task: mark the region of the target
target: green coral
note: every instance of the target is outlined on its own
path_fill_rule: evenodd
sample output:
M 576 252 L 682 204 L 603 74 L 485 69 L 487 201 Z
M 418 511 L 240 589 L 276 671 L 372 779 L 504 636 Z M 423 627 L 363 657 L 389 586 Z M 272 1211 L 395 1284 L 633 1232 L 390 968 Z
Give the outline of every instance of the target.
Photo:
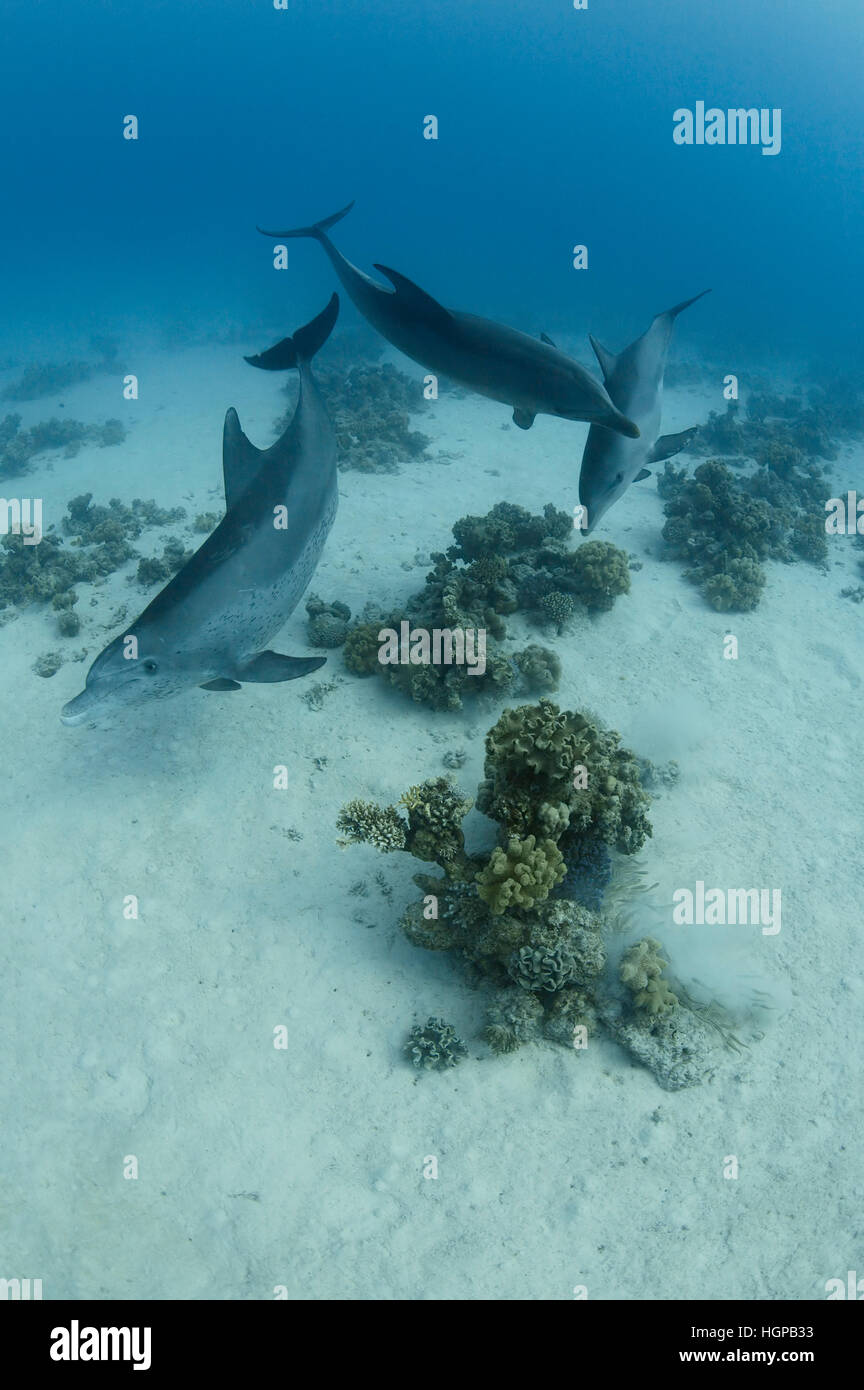
M 478 894 L 488 905 L 494 916 L 502 914 L 512 907 L 528 908 L 546 899 L 554 886 L 564 877 L 566 870 L 563 858 L 554 841 L 547 839 L 538 843 L 534 835 L 524 838 L 510 837 L 506 850 L 499 847 L 493 851 L 488 864 L 477 877 Z
M 32 460 L 45 453 L 62 449 L 64 458 L 74 458 L 87 443 L 107 447 L 123 443 L 126 432 L 121 420 L 111 419 L 100 425 L 88 425 L 76 420 L 54 418 L 40 422 L 25 430 L 20 430 L 21 418 L 18 414 L 9 414 L 0 423 L 0 477 L 26 472 Z
M 383 669 L 378 657 L 381 644 L 378 635 L 381 630 L 380 623 L 360 623 L 348 631 L 343 648 L 343 659 L 348 670 L 357 675 L 368 676 L 378 673 Z
M 576 604 L 570 596 L 557 590 L 553 590 L 543 595 L 539 600 L 539 606 L 547 623 L 555 627 L 559 636 L 575 612 Z
M 458 520 L 452 528 L 456 543 L 452 550 L 459 558 L 469 561 L 483 556 L 500 554 L 536 546 L 545 538 L 563 539 L 572 533 L 573 524 L 571 515 L 557 509 L 550 503 L 545 506 L 542 515 L 533 515 L 522 506 L 503 502 L 497 504 L 484 516 L 468 515 Z
M 631 993 L 634 1007 L 652 1016 L 677 1007 L 678 1000 L 661 975 L 667 963 L 660 955 L 662 948 L 659 942 L 652 938 L 646 937 L 633 945 L 623 955 L 619 968 L 619 976 L 621 981 Z
M 818 515 L 802 515 L 797 516 L 793 523 L 790 536 L 790 545 L 796 555 L 820 567 L 826 567 L 828 556 L 828 546 L 824 518 Z
M 411 428 L 411 415 L 429 409 L 420 383 L 391 364 L 354 363 L 344 365 L 316 364 L 316 376 L 327 405 L 337 443 L 339 468 L 369 472 L 396 473 L 403 462 L 424 458 L 431 440 L 428 436 Z M 290 381 L 283 390 L 290 403 L 286 414 L 275 423 L 276 433 L 281 434 L 293 416 L 298 396 L 297 381 Z
M 766 582 L 765 571 L 756 560 L 739 558 L 728 561 L 723 571 L 708 578 L 702 586 L 706 600 L 715 610 L 723 612 L 750 612 L 757 606 Z
M 662 531 L 666 556 L 688 562 L 683 576 L 700 588 L 709 604 L 719 611 L 749 611 L 757 606 L 766 583 L 765 560 L 791 561 L 797 557 L 824 567 L 828 557 L 824 526 L 824 483 L 821 469 L 785 438 L 768 438 L 756 450 L 758 470 L 739 478 L 720 460 L 714 458 L 698 466 L 691 477 L 668 462 L 656 485 L 665 502 L 666 521 Z
M 407 841 L 408 827 L 394 806 L 380 807 L 371 802 L 356 799 L 344 805 L 337 819 L 337 827 L 345 836 L 343 843 L 367 843 L 384 852 L 389 852 L 404 849 Z
M 555 653 L 549 649 L 533 644 L 513 654 L 513 660 L 522 677 L 525 688 L 530 692 L 554 691 L 558 687 L 562 671 L 561 662 Z
M 445 777 L 439 777 L 410 788 L 403 796 L 400 803 L 407 809 L 409 830 L 405 846 L 414 857 L 450 868 L 465 861 L 464 840 L 461 823 L 473 804 L 472 799 L 466 797 Z
M 94 583 L 115 571 L 138 555 L 131 543 L 146 527 L 163 525 L 182 520 L 186 514 L 184 508 L 162 509 L 152 500 L 134 499 L 128 506 L 114 497 L 107 506 L 92 504 L 92 494 L 86 493 L 72 498 L 60 525 L 62 536 L 49 528 L 38 545 L 26 545 L 23 534 L 10 533 L 3 537 L 0 552 L 0 608 L 10 604 L 24 605 L 33 602 L 51 602 L 55 605 L 79 583 Z M 170 540 L 165 544 L 159 578 L 164 577 L 186 559 L 185 551 L 180 541 Z
M 403 610 L 376 618 L 376 655 L 371 653 L 371 637 L 364 637 L 362 629 L 372 630 L 371 621 L 350 631 L 346 644 L 346 665 L 359 674 L 377 674 L 413 700 L 439 710 L 458 710 L 466 695 L 506 693 L 520 675 L 528 691 L 554 690 L 560 677 L 560 663 L 554 653 L 535 645 L 509 657 L 496 646 L 507 634 L 506 617 L 520 609 L 561 630 L 578 608 L 586 612 L 611 607 L 616 596 L 630 588 L 626 554 L 605 543 L 588 543 L 572 551 L 573 517 L 549 504 L 537 515 L 520 506 L 502 501 L 484 516 L 461 517 L 452 527 L 455 543 L 444 553 L 433 553 L 423 589 L 410 597 Z M 485 633 L 485 670 L 459 662 L 377 663 L 377 632 L 386 627 L 399 631 L 402 621 L 412 631 Z
M 486 739 L 485 779 L 478 792 L 477 808 L 504 824 L 512 834 L 555 833 L 556 840 L 569 828 L 588 831 L 625 854 L 636 853 L 652 830 L 646 813 L 651 802 L 641 783 L 636 755 L 620 746 L 620 736 L 582 714 L 560 710 L 553 702 L 542 699 L 538 704 L 505 709 Z M 560 808 L 551 821 L 548 805 Z M 567 822 L 560 811 L 561 805 L 570 809 Z
M 612 608 L 617 597 L 630 592 L 631 585 L 628 554 L 607 541 L 591 540 L 584 543 L 568 557 L 575 599 L 582 603 L 590 612 L 606 611 Z
M 595 719 L 545 702 L 506 711 L 487 736 L 487 777 L 477 803 L 499 823 L 500 843 L 488 851 L 471 855 L 465 847 L 463 824 L 472 802 L 443 776 L 412 786 L 400 800 L 402 811 L 358 801 L 343 808 L 338 825 L 350 840 L 377 844 L 382 850 L 401 849 L 443 870 L 443 877 L 421 872 L 414 879 L 423 896 L 404 911 L 401 924 L 408 941 L 427 950 L 451 952 L 467 965 L 472 980 L 492 988 L 484 1035 L 493 1052 L 505 1054 L 542 1036 L 569 1048 L 581 1047 L 600 1021 L 612 1029 L 614 1009 L 629 1013 L 637 1027 L 674 1007 L 676 1000 L 662 974 L 664 964 L 650 938 L 625 954 L 619 972 L 634 1002 L 628 1007 L 604 985 L 606 923 L 598 913 L 568 897 L 549 896 L 565 874 L 565 861 L 557 842 L 570 835 L 574 821 L 599 843 L 614 842 L 631 851 L 651 831 L 644 813 L 649 802 L 640 785 L 637 760 Z M 438 1043 L 426 1033 L 436 1021 L 414 1031 L 412 1057 L 418 1065 L 437 1065 Z M 573 760 L 579 754 L 591 764 L 592 791 L 573 785 Z M 513 831 L 514 815 L 529 829 Z M 660 1038 L 657 1048 L 662 1056 L 667 1043 Z

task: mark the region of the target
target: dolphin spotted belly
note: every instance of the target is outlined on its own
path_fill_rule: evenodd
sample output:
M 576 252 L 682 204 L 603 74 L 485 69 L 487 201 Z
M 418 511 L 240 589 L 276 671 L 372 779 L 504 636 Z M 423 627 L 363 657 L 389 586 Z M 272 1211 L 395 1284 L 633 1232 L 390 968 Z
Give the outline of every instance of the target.
M 592 423 L 584 448 L 579 481 L 579 498 L 582 509 L 582 531 L 590 534 L 604 514 L 624 493 L 633 482 L 649 476 L 649 466 L 677 454 L 697 432 L 695 427 L 674 435 L 659 436 L 665 365 L 674 322 L 678 314 L 710 291 L 706 290 L 656 316 L 645 333 L 616 356 L 591 337 L 591 342 L 602 370 L 606 387 L 617 406 L 638 423 L 640 434 L 639 439 L 628 439 Z
M 211 535 L 125 632 L 114 639 L 90 666 L 84 690 L 64 707 L 60 717 L 65 724 L 76 725 L 116 710 L 171 696 L 198 685 L 210 690 L 237 690 L 243 682 L 281 682 L 302 676 L 324 665 L 324 657 L 296 658 L 267 650 L 267 644 L 295 609 L 314 572 L 336 514 L 338 499 L 336 439 L 311 369 L 312 358 L 329 336 L 338 314 L 337 295 L 315 320 L 267 351 L 246 361 L 267 370 L 299 369 L 300 395 L 293 417 L 281 437 L 267 450 L 256 449 L 244 434 L 234 409 L 228 410 L 222 435 L 226 514 Z
M 514 423 L 528 430 L 537 414 L 600 423 L 629 437 L 638 437 L 639 428 L 618 409 L 603 386 L 576 361 L 558 349 L 544 334 L 542 340 L 480 316 L 448 309 L 398 271 L 376 264 L 375 268 L 390 280 L 393 289 L 381 284 L 350 263 L 331 242 L 327 231 L 353 208 L 353 204 L 310 226 L 281 231 L 258 230 L 270 238 L 314 238 L 323 246 L 343 286 L 360 312 L 390 343 L 425 368 L 512 408 Z

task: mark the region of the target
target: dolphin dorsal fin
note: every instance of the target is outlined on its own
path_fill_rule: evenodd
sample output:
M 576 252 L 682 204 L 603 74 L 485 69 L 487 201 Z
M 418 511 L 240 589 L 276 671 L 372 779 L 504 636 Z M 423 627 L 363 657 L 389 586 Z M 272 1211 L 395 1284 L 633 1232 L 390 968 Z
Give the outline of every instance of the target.
M 390 280 L 399 299 L 414 312 L 423 316 L 427 322 L 440 331 L 449 330 L 453 323 L 452 316 L 449 311 L 425 291 L 399 272 L 378 263 L 373 267 Z
M 226 413 L 223 431 L 223 473 L 226 511 L 230 510 L 237 502 L 262 466 L 264 452 L 256 448 L 242 431 L 236 410 L 232 407 Z
M 604 379 L 608 379 L 614 371 L 617 359 L 616 355 L 601 345 L 593 336 L 589 334 L 589 340 L 596 357 L 597 357 Z

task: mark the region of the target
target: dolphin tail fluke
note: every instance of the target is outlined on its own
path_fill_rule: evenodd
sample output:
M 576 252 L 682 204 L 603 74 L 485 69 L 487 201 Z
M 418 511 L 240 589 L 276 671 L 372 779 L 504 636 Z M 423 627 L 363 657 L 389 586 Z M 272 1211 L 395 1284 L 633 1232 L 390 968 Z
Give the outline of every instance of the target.
M 274 237 L 282 239 L 293 238 L 314 238 L 320 240 L 324 239 L 328 230 L 348 214 L 354 206 L 354 199 L 347 206 L 330 216 L 308 226 L 288 230 L 270 231 L 256 226 L 256 230 L 267 237 Z
M 262 353 L 244 358 L 249 364 L 264 370 L 279 371 L 297 368 L 301 362 L 311 360 L 327 340 L 338 317 L 339 307 L 339 296 L 334 293 L 325 309 L 313 320 L 296 331 L 293 336 L 287 337 Z
M 707 289 L 694 296 L 684 301 L 669 309 L 657 317 L 667 316 L 674 320 L 677 315 L 706 295 L 712 291 Z

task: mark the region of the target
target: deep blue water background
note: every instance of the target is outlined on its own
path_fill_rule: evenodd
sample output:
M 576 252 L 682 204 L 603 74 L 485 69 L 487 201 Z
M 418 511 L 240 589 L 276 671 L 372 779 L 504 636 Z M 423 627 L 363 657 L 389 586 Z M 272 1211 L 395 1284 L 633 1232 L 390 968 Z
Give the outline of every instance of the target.
M 529 328 L 596 336 L 617 347 L 643 329 L 653 313 L 710 285 L 715 293 L 681 323 L 681 337 L 717 360 L 830 365 L 859 356 L 864 185 L 864 9 L 859 0 L 727 0 L 714 6 L 685 0 L 592 0 L 582 13 L 565 0 L 368 0 L 291 0 L 288 11 L 275 11 L 270 0 L 216 0 L 210 4 L 6 0 L 0 76 L 3 187 L 1 355 L 30 357 L 38 343 L 81 345 L 91 333 L 163 325 L 181 336 L 232 320 L 287 331 L 318 308 L 334 286 L 331 269 L 314 243 L 293 242 L 291 270 L 277 276 L 254 224 L 297 225 L 358 200 L 333 239 L 359 265 L 392 264 L 447 303 Z M 783 108 L 783 148 L 773 159 L 750 147 L 679 148 L 672 141 L 672 111 L 702 99 L 709 105 Z M 590 271 L 573 271 L 569 250 L 576 241 L 589 245 Z M 432 112 L 441 122 L 438 142 L 422 139 L 422 118 Z M 139 116 L 140 140 L 122 140 L 122 116 Z

